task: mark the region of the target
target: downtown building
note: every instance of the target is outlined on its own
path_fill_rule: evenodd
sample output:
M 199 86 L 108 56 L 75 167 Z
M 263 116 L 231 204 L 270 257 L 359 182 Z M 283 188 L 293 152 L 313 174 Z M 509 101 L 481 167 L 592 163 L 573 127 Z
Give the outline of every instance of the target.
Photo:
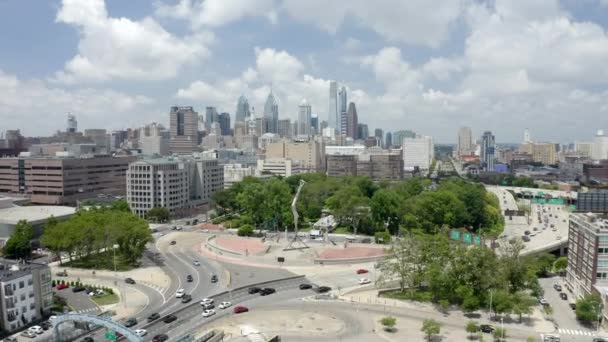
M 196 211 L 197 209 L 209 204 L 212 195 L 224 188 L 224 168 L 219 163 L 217 159 L 211 159 L 189 156 L 173 157 L 141 160 L 129 164 L 126 179 L 126 185 L 127 201 L 132 212 L 140 217 L 145 217 L 148 211 L 153 208 L 166 208 L 172 217 L 180 217 Z
M 434 145 L 432 137 L 426 136 L 417 136 L 410 138 L 403 138 L 401 146 L 402 147 L 403 163 L 404 169 L 408 171 L 423 170 L 429 170 L 434 158 Z
M 495 138 L 491 131 L 485 131 L 482 136 L 481 140 L 480 151 L 480 160 L 483 171 L 490 172 L 494 172 L 495 152 Z
M 198 149 L 198 126 L 199 118 L 198 113 L 193 110 L 193 107 L 181 107 L 173 106 L 170 111 L 170 154 L 184 154 L 189 155 Z
M 373 180 L 398 180 L 403 179 L 404 175 L 403 159 L 401 154 L 401 150 L 386 150 L 376 147 L 370 148 L 360 145 L 352 146 L 327 146 L 326 151 L 326 172 L 329 177 L 362 176 L 366 176 Z
M 322 172 L 325 168 L 325 146 L 323 142 L 318 140 L 310 139 L 309 140 L 297 141 L 287 141 L 283 140 L 266 145 L 265 154 L 265 158 L 274 160 L 281 159 L 288 159 L 293 161 L 301 169 L 307 172 Z

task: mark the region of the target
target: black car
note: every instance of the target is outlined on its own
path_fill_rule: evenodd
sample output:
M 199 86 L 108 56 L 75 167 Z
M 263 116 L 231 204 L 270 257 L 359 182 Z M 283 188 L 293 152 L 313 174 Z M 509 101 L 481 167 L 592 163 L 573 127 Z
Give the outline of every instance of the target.
M 528 242 L 530 241 L 530 237 L 526 235 L 524 235 L 523 237 L 522 235 L 522 239 L 524 242 Z
M 261 296 L 265 296 L 268 295 L 275 293 L 277 291 L 273 288 L 263 288 L 260 292 Z
M 567 300 L 568 298 L 567 294 L 563 292 L 562 291 L 559 295 L 562 300 Z
M 328 292 L 332 290 L 332 288 L 327 286 L 321 286 L 316 288 L 315 287 L 315 291 L 318 293 L 324 293 Z
M 312 285 L 308 284 L 300 284 L 299 287 L 300 291 L 301 290 L 311 289 L 312 287 Z
M 82 292 L 86 290 L 86 288 L 84 287 L 73 287 L 72 290 L 72 292 L 76 293 L 78 292 Z
M 52 328 L 52 323 L 48 321 L 45 321 L 40 324 L 41 328 L 46 331 L 47 330 L 51 328 Z
M 176 241 L 174 240 L 173 239 L 170 243 L 170 245 L 176 245 Z
M 594 342 L 608 342 L 608 338 L 604 337 L 596 337 L 591 341 Z
M 570 306 L 572 310 L 576 310 L 576 304 L 574 303 L 569 303 L 569 307 Z
M 248 289 L 248 293 L 251 294 L 255 294 L 260 292 L 261 290 L 261 288 L 257 287 L 252 287 Z
M 147 317 L 148 322 L 151 322 L 160 318 L 160 317 L 159 313 L 154 313 L 152 314 Z
M 171 323 L 175 321 L 176 319 L 177 321 L 177 316 L 173 315 L 170 315 L 166 316 L 163 320 L 164 323 Z
M 83 338 L 82 342 L 94 342 L 94 338 L 90 336 L 86 336 L 88 337 Z
M 217 283 L 218 279 L 217 275 L 212 275 L 211 278 L 211 282 L 213 283 Z
M 129 318 L 124 324 L 125 327 L 132 327 L 136 325 L 137 325 L 138 322 L 136 318 Z
M 155 336 L 154 337 L 152 341 L 155 342 L 163 342 L 169 340 L 168 335 L 164 334 L 160 334 Z
M 485 333 L 493 333 L 495 329 L 492 325 L 485 324 L 481 324 L 483 325 L 480 325 L 480 331 L 484 332 Z
M 134 284 L 136 283 L 134 279 L 130 278 L 126 278 L 125 281 L 125 283 L 130 284 Z
M 181 302 L 183 303 L 187 303 L 191 301 L 192 299 L 191 295 L 184 295 L 182 298 Z
M 187 278 L 187 282 L 193 282 L 193 278 L 192 275 L 187 275 L 186 280 Z
M 561 285 L 556 284 L 555 286 L 554 284 L 554 289 L 557 291 L 562 291 L 562 289 Z

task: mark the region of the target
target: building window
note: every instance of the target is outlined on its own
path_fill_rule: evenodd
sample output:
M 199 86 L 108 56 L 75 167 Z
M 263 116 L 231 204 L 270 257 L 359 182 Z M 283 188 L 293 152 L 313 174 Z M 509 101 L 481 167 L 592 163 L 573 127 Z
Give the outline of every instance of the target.
M 600 272 L 596 274 L 596 278 L 599 279 L 607 279 L 608 275 L 608 273 L 604 272 Z
M 28 279 L 28 285 L 32 285 L 33 283 L 33 279 Z
M 19 288 L 24 288 L 25 284 L 24 281 L 20 281 L 19 284 Z

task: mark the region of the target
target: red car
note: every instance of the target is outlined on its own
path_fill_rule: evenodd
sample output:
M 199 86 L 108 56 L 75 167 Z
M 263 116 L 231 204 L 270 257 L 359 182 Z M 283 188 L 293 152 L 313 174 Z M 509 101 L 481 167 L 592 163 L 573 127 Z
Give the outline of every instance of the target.
M 57 290 L 61 290 L 69 288 L 69 284 L 57 284 L 56 287 Z
M 369 272 L 368 270 L 364 269 L 359 269 L 355 272 L 358 274 L 364 274 Z
M 233 312 L 236 314 L 248 312 L 250 310 L 246 307 L 242 306 L 236 306 L 235 308 L 234 306 Z

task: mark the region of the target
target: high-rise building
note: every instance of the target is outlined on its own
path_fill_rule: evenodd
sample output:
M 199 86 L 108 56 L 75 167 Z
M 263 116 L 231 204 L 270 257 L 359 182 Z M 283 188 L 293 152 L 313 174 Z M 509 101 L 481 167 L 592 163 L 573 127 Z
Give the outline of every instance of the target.
M 481 141 L 480 159 L 482 168 L 485 171 L 492 172 L 494 171 L 495 149 L 495 138 L 491 131 L 485 131 L 482 136 Z
M 190 154 L 195 151 L 198 144 L 198 113 L 193 110 L 193 107 L 179 107 L 175 106 L 171 107 L 170 116 L 170 152 L 176 154 Z
M 128 132 L 125 130 L 116 130 L 111 133 L 110 144 L 110 150 L 115 151 L 122 147 L 123 143 L 128 140 Z
M 391 148 L 393 146 L 392 141 L 392 134 L 389 130 L 389 132 L 386 132 L 385 137 L 385 147 L 387 148 Z
M 88 138 L 96 145 L 101 149 L 105 150 L 107 154 L 108 150 L 107 151 L 108 147 L 110 138 L 107 133 L 108 132 L 104 129 L 85 129 L 84 132 L 84 136 Z
M 263 117 L 267 120 L 268 124 L 268 130 L 265 132 L 274 133 L 278 133 L 278 122 L 279 112 L 278 105 L 276 99 L 272 91 L 269 94 L 264 107 L 264 113 Z
M 315 135 L 319 134 L 320 130 L 319 129 L 319 121 L 318 116 L 317 114 L 313 114 L 312 113 L 310 122 L 311 130 L 311 135 Z
M 290 138 L 292 137 L 291 132 L 291 120 L 289 119 L 280 119 L 278 123 L 278 135 L 283 138 Z
M 356 139 L 357 137 L 358 119 L 357 112 L 355 104 L 351 102 L 348 107 L 348 112 L 342 112 L 341 117 L 341 133 L 351 138 Z
M 329 101 L 328 118 L 327 123 L 328 121 L 328 126 L 334 129 L 338 129 L 339 125 L 338 99 L 337 96 L 338 89 L 337 88 L 337 81 L 330 81 L 329 92 Z
M 348 107 L 347 98 L 347 91 L 345 87 L 343 85 L 340 90 L 338 96 L 338 115 L 340 115 L 343 113 L 347 112 L 347 105 Z
M 326 162 L 327 175 L 331 177 L 356 176 L 366 176 L 374 180 L 398 180 L 403 178 L 403 159 L 399 150 L 384 150 L 378 147 L 366 148 L 360 145 L 353 146 L 333 146 L 327 151 Z
M 386 147 L 384 143 L 384 134 L 382 129 L 378 128 L 374 130 L 374 136 L 376 137 L 378 141 L 378 145 L 384 148 Z
M 576 140 L 574 148 L 575 152 L 579 154 L 582 157 L 590 158 L 592 157 L 593 149 L 593 142 L 577 141 Z
M 208 132 L 210 128 L 212 123 L 217 122 L 219 122 L 219 115 L 217 111 L 216 107 L 208 106 L 205 111 L 205 119 L 204 126 L 206 131 Z
M 222 136 L 226 136 L 231 135 L 231 125 L 230 114 L 225 112 L 218 115 L 218 122 L 220 127 L 221 133 Z
M 426 136 L 418 136 L 411 138 L 404 138 L 401 144 L 404 164 L 403 163 L 404 169 L 409 171 L 413 170 L 417 167 L 421 170 L 428 170 L 434 158 L 434 145 L 432 137 Z
M 356 139 L 361 139 L 363 140 L 369 137 L 369 129 L 367 124 L 359 123 L 357 126 L 357 134 Z
M 601 160 L 608 159 L 608 136 L 604 134 L 604 130 L 599 130 L 594 138 L 594 142 L 592 152 L 592 158 L 595 160 Z
M 250 115 L 251 115 L 249 105 L 247 98 L 243 95 L 241 95 L 238 100 L 235 116 L 235 122 L 245 122 Z
M 464 156 L 469 155 L 474 152 L 472 136 L 472 130 L 468 127 L 461 127 L 458 132 L 457 156 L 460 158 Z
M 528 143 L 532 142 L 531 139 L 530 133 L 528 128 L 527 127 L 524 131 L 524 143 Z
M 520 145 L 519 150 L 520 153 L 528 154 L 532 156 L 532 160 L 535 162 L 541 163 L 545 165 L 551 165 L 556 164 L 556 149 L 555 144 L 551 143 L 530 142 Z
M 392 133 L 392 143 L 391 143 L 393 147 L 400 147 L 402 143 L 404 138 L 414 138 L 416 137 L 416 133 L 410 130 L 399 130 L 401 131 L 396 131 Z
M 68 114 L 67 117 L 67 125 L 66 132 L 70 133 L 74 133 L 77 132 L 77 120 L 75 116 L 71 114 Z
M 323 143 L 312 139 L 305 141 L 280 141 L 266 145 L 265 159 L 278 159 L 285 158 L 296 162 L 309 172 L 318 172 L 324 170 L 325 152 L 325 147 Z
M 299 105 L 298 126 L 298 135 L 311 135 L 311 107 L 309 103 L 304 98 Z
M 170 141 L 169 133 L 161 124 L 153 123 L 139 128 L 139 147 L 143 155 L 158 155 L 163 156 L 169 154 L 169 139 Z

